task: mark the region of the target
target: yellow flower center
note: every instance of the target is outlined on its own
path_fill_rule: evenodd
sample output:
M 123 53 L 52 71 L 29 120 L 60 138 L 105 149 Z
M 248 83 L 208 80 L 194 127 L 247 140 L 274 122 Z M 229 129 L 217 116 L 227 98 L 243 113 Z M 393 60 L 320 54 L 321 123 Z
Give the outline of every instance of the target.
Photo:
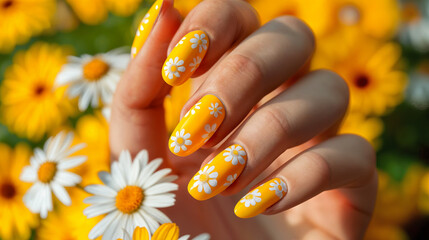
M 177 138 L 177 144 L 179 145 L 183 145 L 184 141 L 185 140 L 181 137 Z
M 38 180 L 44 183 L 48 183 L 53 180 L 57 170 L 57 164 L 53 162 L 45 162 L 39 167 L 38 174 Z
M 402 10 L 402 18 L 404 22 L 413 22 L 417 21 L 421 19 L 421 15 L 419 10 L 416 4 L 410 3 L 405 3 Z
M 202 44 L 202 40 L 198 40 L 198 45 L 201 45 Z
M 347 4 L 340 8 L 339 12 L 338 13 L 339 20 L 342 24 L 349 25 L 354 25 L 358 23 L 360 21 L 361 17 L 361 13 L 358 7 L 354 5 L 350 4 Z
M 6 9 L 12 6 L 13 5 L 13 1 L 11 0 L 7 0 L 2 3 L 2 8 L 5 9 Z
M 140 207 L 144 199 L 144 195 L 143 191 L 140 187 L 134 186 L 126 186 L 125 188 L 121 189 L 118 193 L 116 197 L 116 204 L 117 209 L 126 214 L 130 214 L 138 210 Z
M 16 189 L 15 185 L 14 185 L 10 182 L 5 182 L 0 185 L 0 196 L 1 196 L 6 199 L 12 199 L 16 194 Z
M 208 174 L 204 173 L 199 176 L 199 180 L 202 182 L 207 182 L 209 178 Z
M 250 194 L 246 196 L 246 199 L 250 200 L 254 198 L 254 195 L 252 194 Z
M 107 63 L 97 58 L 94 58 L 83 67 L 83 72 L 84 76 L 87 80 L 94 81 L 98 80 L 105 75 L 108 71 L 110 67 Z
M 237 150 L 233 150 L 232 153 L 233 155 L 238 156 L 239 154 Z
M 170 69 L 172 72 L 176 72 L 177 70 L 177 66 L 176 65 L 172 65 Z

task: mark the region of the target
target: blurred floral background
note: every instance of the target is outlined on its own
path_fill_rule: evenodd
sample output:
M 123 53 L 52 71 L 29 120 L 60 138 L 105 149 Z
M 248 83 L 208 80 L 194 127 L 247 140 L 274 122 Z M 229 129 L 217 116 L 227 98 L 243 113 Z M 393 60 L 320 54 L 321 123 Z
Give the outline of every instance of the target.
M 0 0 L 0 232 L 0 239 L 88 239 L 88 233 L 100 218 L 87 219 L 82 210 L 89 206 L 81 201 L 90 195 L 79 189 L 89 184 L 100 183 L 96 172 L 109 169 L 108 127 L 109 107 L 114 89 L 130 58 L 129 51 L 138 24 L 154 1 L 142 0 Z M 340 133 L 356 133 L 368 139 L 377 150 L 379 174 L 379 193 L 375 213 L 365 239 L 428 239 L 429 232 L 429 0 L 423 0 L 269 0 L 248 0 L 258 12 L 262 23 L 284 14 L 297 16 L 309 24 L 317 37 L 317 48 L 311 67 L 332 69 L 342 75 L 349 84 L 351 95 L 350 109 L 340 129 Z M 24 206 L 23 196 L 31 186 L 20 177 L 25 166 L 30 164 L 30 157 L 37 153 L 36 148 L 43 148 L 49 138 L 61 132 L 74 132 L 73 145 L 83 143 L 87 146 L 72 154 L 87 156 L 87 161 L 69 171 L 81 177 L 82 181 L 74 187 L 66 187 L 72 203 L 67 207 L 54 197 L 53 209 L 44 220 Z M 167 127 L 172 130 L 178 121 L 181 108 L 193 87 L 186 84 L 173 90 L 165 100 Z M 184 17 L 200 1 L 196 0 L 176 0 L 175 5 Z M 72 81 L 66 76 L 73 76 L 78 81 Z

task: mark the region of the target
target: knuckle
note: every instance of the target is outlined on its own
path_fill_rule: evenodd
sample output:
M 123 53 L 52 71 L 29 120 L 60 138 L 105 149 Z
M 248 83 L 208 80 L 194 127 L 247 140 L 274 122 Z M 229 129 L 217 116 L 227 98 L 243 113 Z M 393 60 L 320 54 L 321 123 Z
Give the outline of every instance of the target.
M 225 81 L 232 82 L 228 79 L 238 79 L 237 84 L 243 85 L 242 81 L 246 81 L 245 85 L 255 87 L 259 86 L 263 86 L 262 84 L 263 76 L 263 72 L 260 65 L 253 59 L 244 55 L 240 54 L 233 54 L 226 59 L 223 65 L 222 71 L 220 72 L 221 76 L 220 80 L 221 79 L 225 79 Z
M 273 129 L 273 132 L 277 132 L 281 133 L 282 136 L 288 136 L 290 132 L 291 127 L 290 126 L 289 120 L 287 119 L 286 115 L 283 110 L 281 110 L 275 107 L 266 107 L 261 109 L 259 114 L 262 119 L 262 121 L 264 125 Z
M 314 151 L 309 151 L 302 155 L 302 159 L 308 162 L 307 167 L 312 169 L 307 169 L 308 172 L 316 173 L 312 175 L 314 175 L 318 177 L 318 179 L 317 179 L 319 183 L 322 188 L 327 189 L 331 186 L 333 181 L 332 178 L 332 171 L 330 166 L 327 160 L 320 154 Z
M 355 168 L 360 174 L 359 179 L 360 184 L 365 184 L 372 179 L 373 175 L 376 171 L 376 156 L 375 151 L 371 144 L 367 140 L 360 136 L 353 134 L 345 134 L 344 137 L 348 138 L 352 145 L 357 147 L 359 149 L 356 161 L 354 161 L 356 164 Z

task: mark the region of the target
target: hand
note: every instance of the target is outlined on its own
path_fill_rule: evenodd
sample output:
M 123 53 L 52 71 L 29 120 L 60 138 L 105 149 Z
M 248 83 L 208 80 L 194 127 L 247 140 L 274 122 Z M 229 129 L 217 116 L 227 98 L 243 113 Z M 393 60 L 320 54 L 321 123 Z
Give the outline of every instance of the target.
M 278 17 L 260 28 L 255 11 L 246 2 L 237 0 L 206 0 L 197 6 L 181 23 L 179 14 L 172 6 L 172 2 L 164 1 L 160 15 L 143 47 L 130 64 L 117 88 L 113 102 L 110 130 L 110 143 L 113 156 L 117 157 L 122 149 L 128 149 L 134 154 L 143 149 L 148 149 L 151 159 L 161 156 L 179 177 L 176 206 L 165 210 L 168 216 L 180 226 L 181 234 L 196 235 L 203 232 L 211 233 L 213 239 L 362 239 L 372 214 L 377 190 L 377 178 L 374 152 L 370 144 L 358 136 L 350 135 L 336 136 L 336 129 L 346 111 L 348 102 L 348 89 L 346 83 L 335 73 L 325 70 L 305 72 L 315 47 L 314 37 L 310 29 L 299 19 L 288 16 Z M 203 30 L 211 41 L 206 55 L 193 76 L 199 86 L 182 109 L 182 117 L 203 97 L 209 94 L 216 96 L 224 106 L 224 120 L 204 147 L 187 157 L 178 157 L 170 152 L 164 118 L 163 100 L 171 87 L 163 81 L 161 72 L 167 53 L 188 33 L 195 30 Z M 187 191 L 187 185 L 195 173 L 217 155 L 232 144 L 240 144 L 246 152 L 247 163 L 235 182 L 220 195 L 204 201 L 195 200 Z M 248 219 L 237 218 L 234 213 L 234 206 L 249 190 L 276 177 L 286 182 L 288 193 L 259 215 Z

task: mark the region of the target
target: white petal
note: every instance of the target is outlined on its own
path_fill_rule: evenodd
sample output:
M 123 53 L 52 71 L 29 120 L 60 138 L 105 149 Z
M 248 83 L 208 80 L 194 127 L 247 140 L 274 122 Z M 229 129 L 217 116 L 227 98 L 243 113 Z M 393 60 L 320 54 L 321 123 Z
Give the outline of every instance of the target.
M 204 234 L 201 234 L 193 238 L 192 240 L 210 240 L 210 234 L 206 233 L 202 233 Z
M 76 167 L 80 165 L 87 160 L 87 157 L 85 156 L 74 156 L 76 157 L 71 157 L 66 159 L 66 160 L 59 162 L 58 167 L 61 170 L 65 170 Z
M 210 194 L 211 193 L 211 189 L 208 183 L 204 183 L 203 185 L 205 193 Z
M 108 197 L 112 197 L 112 198 L 116 196 L 117 192 L 115 191 L 111 188 L 104 185 L 95 184 L 93 185 L 89 185 L 84 188 L 85 191 L 94 195 L 96 195 Z
M 33 167 L 29 166 L 25 166 L 22 171 L 20 176 L 20 180 L 26 182 L 33 182 L 37 181 L 38 177 L 37 172 Z
M 54 181 L 63 186 L 69 187 L 74 186 L 79 183 L 80 183 L 82 179 L 81 178 L 79 175 L 69 172 L 65 171 L 58 171 L 55 176 L 54 179 Z
M 162 194 L 160 195 L 152 195 L 146 196 L 143 204 L 146 206 L 151 207 L 160 208 L 173 206 L 175 202 L 174 195 L 175 194 Z
M 147 178 L 147 180 L 142 187 L 142 188 L 146 189 L 152 186 L 158 182 L 161 179 L 165 176 L 169 174 L 171 171 L 171 169 L 167 168 L 166 169 L 162 169 L 153 174 L 148 180 Z
M 69 206 L 71 205 L 71 200 L 69 195 L 65 189 L 60 185 L 54 181 L 50 184 L 54 194 L 64 205 Z
M 157 184 L 145 190 L 145 195 L 152 195 L 169 192 L 172 191 L 178 190 L 178 185 L 174 183 L 159 183 L 161 184 Z
M 115 204 L 109 203 L 105 203 L 101 204 L 98 204 L 92 205 L 84 209 L 83 214 L 89 218 L 95 217 L 100 215 L 104 214 L 117 210 L 117 209 L 115 206 Z
M 87 204 L 99 204 L 110 203 L 115 204 L 115 198 L 111 198 L 100 196 L 91 196 L 84 199 L 83 202 Z
M 111 173 L 112 177 L 116 183 L 121 189 L 125 187 L 127 185 L 126 183 L 125 176 L 123 176 L 123 173 L 122 173 L 120 164 L 117 162 L 113 162 L 111 166 Z
M 152 173 L 161 165 L 162 161 L 162 159 L 154 159 L 156 160 L 152 160 L 143 170 L 140 174 L 138 181 L 136 181 L 140 184 L 141 188 L 150 176 L 151 178 Z
M 148 214 L 152 216 L 156 221 L 162 224 L 166 223 L 170 223 L 171 221 L 171 219 L 165 214 L 159 210 L 155 208 L 144 206 L 142 206 L 142 210 L 143 210 Z
M 116 185 L 116 183 L 112 177 L 108 172 L 104 171 L 100 171 L 99 173 L 98 171 L 98 175 L 101 181 L 107 186 L 115 190 L 115 191 L 119 191 L 121 189 L 117 183 Z
M 99 222 L 94 226 L 90 232 L 88 237 L 91 239 L 94 239 L 102 235 L 106 230 L 109 225 L 114 221 L 119 221 L 119 219 L 118 219 L 120 214 L 119 211 L 115 211 L 115 212 L 110 213 L 106 216 Z

